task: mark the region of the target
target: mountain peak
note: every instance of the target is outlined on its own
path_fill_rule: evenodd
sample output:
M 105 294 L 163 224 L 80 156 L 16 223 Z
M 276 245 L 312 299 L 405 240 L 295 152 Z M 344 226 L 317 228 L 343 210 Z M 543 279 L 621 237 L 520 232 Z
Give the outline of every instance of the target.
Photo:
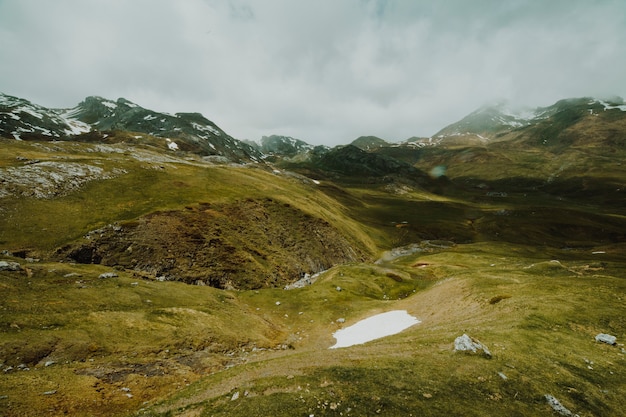
M 389 146 L 388 142 L 378 137 L 374 136 L 362 136 L 352 141 L 351 145 L 355 146 L 363 150 L 369 150 L 387 146 Z
M 120 131 L 144 133 L 153 138 L 141 138 L 166 149 L 186 151 L 206 156 L 214 155 L 227 157 L 230 161 L 239 162 L 260 161 L 262 155 L 252 147 L 233 138 L 200 113 L 179 113 L 175 116 L 146 109 L 124 98 L 119 98 L 115 101 L 98 96 L 88 96 L 74 108 L 66 109 L 48 109 L 19 98 L 0 93 L 0 135 L 17 139 L 40 140 L 74 139 L 79 135 L 93 130 L 102 131 Z M 165 140 L 154 140 L 159 137 Z
M 313 146 L 299 139 L 288 136 L 274 135 L 262 136 L 260 143 L 260 150 L 264 153 L 285 156 L 290 157 L 307 152 L 313 149 Z

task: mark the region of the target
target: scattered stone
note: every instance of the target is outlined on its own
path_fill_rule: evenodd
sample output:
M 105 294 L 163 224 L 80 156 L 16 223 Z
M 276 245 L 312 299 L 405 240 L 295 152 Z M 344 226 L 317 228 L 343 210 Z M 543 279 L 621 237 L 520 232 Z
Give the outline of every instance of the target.
M 280 301 L 276 301 L 275 305 L 276 303 L 276 306 L 280 306 L 281 304 L 281 302 Z
M 105 279 L 119 277 L 117 276 L 119 275 L 114 272 L 108 272 L 106 273 L 100 274 L 99 277 L 101 279 Z
M 552 408 L 552 409 L 558 413 L 563 416 L 567 416 L 578 417 L 578 414 L 574 415 L 570 410 L 565 407 L 554 397 L 551 395 L 547 394 L 544 396 L 548 403 Z
M 601 333 L 595 336 L 596 343 L 597 342 L 602 342 L 611 345 L 615 345 L 616 343 L 616 337 L 608 334 Z
M 44 395 L 53 395 L 57 393 L 57 390 L 50 390 L 52 391 L 47 391 L 42 394 Z
M 50 361 L 46 361 L 44 364 L 44 367 L 48 367 L 53 365 L 57 363 L 56 362 L 51 360 Z
M 235 401 L 235 400 L 239 399 L 240 394 L 238 390 L 237 392 L 234 393 L 231 398 L 231 401 Z
M 340 292 L 342 291 L 342 288 L 339 286 L 337 286 L 336 289 L 339 293 Z
M 454 342 L 455 350 L 456 351 L 466 352 L 471 353 L 481 353 L 488 358 L 491 358 L 492 356 L 488 348 L 477 340 L 467 335 L 466 333 L 461 336 L 456 338 Z
M 4 261 L 0 261 L 0 271 L 21 271 L 22 269 L 21 265 L 19 263 L 15 262 Z
M 428 393 L 423 393 L 423 397 L 427 399 L 428 399 L 432 398 L 432 394 Z
M 340 318 L 335 321 L 338 323 L 345 323 L 346 319 L 345 321 L 345 318 Z
M 502 379 L 506 381 L 509 378 L 502 372 L 498 372 L 498 374 Z

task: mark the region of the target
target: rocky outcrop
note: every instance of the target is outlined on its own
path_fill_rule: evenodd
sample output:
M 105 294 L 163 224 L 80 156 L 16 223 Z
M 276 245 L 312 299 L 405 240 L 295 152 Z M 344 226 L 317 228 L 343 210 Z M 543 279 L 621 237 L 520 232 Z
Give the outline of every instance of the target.
M 15 272 L 23 270 L 20 264 L 16 262 L 4 261 L 0 261 L 0 271 L 10 271 Z
M 355 243 L 351 242 L 328 222 L 305 213 L 290 205 L 269 199 L 257 200 L 252 199 L 226 205 L 215 205 L 206 203 L 180 211 L 157 212 L 127 223 L 109 226 L 90 233 L 81 241 L 58 250 L 55 258 L 84 263 L 93 263 L 134 270 L 146 277 L 163 280 L 175 280 L 198 285 L 204 284 L 220 288 L 252 289 L 267 287 L 282 288 L 304 276 L 322 271 L 336 264 L 363 260 L 365 256 Z
M 455 351 L 468 353 L 475 354 L 481 354 L 488 358 L 492 357 L 491 353 L 486 346 L 477 340 L 471 337 L 464 333 L 463 335 L 456 338 L 454 342 L 454 347 Z
M 546 394 L 544 397 L 552 409 L 560 415 L 563 416 L 570 417 L 578 417 L 578 415 L 577 414 L 573 414 L 570 410 L 565 407 L 554 397 L 552 395 Z
M 605 343 L 611 345 L 615 345 L 617 340 L 615 336 L 607 334 L 601 333 L 595 336 L 595 338 L 596 342 L 600 342 Z
M 19 166 L 0 168 L 0 198 L 12 195 L 30 197 L 41 199 L 48 199 L 65 195 L 80 188 L 90 181 L 108 179 L 122 175 L 126 173 L 123 169 L 102 167 L 84 163 L 74 162 L 36 161 L 24 161 L 23 165 Z

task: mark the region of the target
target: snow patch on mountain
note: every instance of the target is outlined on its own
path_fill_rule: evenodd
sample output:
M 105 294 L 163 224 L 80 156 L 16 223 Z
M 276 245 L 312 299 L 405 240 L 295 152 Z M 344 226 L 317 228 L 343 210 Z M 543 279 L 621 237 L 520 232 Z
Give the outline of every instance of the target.
M 604 106 L 604 110 L 618 109 L 622 111 L 626 111 L 626 104 L 611 104 L 603 100 L 595 100 L 591 102 L 590 103 L 590 104 L 595 103 L 593 104 L 598 103 Z
M 20 98 L 10 96 L 0 93 L 0 133 L 11 134 L 16 140 L 21 140 L 23 135 L 28 134 L 38 134 L 54 138 L 61 138 L 70 135 L 76 135 L 88 132 L 92 129 L 88 124 L 81 122 L 73 118 L 71 113 L 49 109 L 42 107 Z
M 178 144 L 170 139 L 168 138 L 166 138 L 167 145 L 170 150 L 179 150 Z

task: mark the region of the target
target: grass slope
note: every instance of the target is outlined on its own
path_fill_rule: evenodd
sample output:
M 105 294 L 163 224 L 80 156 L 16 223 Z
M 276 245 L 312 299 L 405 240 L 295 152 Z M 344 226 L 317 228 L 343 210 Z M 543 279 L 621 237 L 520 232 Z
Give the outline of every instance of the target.
M 626 388 L 623 378 L 626 365 L 622 348 L 594 342 L 594 336 L 601 332 L 623 335 L 626 323 L 616 311 L 623 310 L 623 296 L 625 288 L 623 259 L 600 266 L 588 253 L 550 253 L 562 259 L 552 259 L 534 248 L 485 243 L 459 246 L 436 253 L 424 253 L 403 258 L 384 267 L 407 273 L 416 292 L 405 298 L 389 294 L 378 285 L 378 297 L 369 297 L 355 290 L 363 287 L 369 273 L 383 278 L 383 270 L 366 272 L 363 266 L 345 268 L 312 287 L 283 295 L 280 313 L 285 312 L 285 321 L 305 339 L 295 344 L 295 351 L 275 358 L 253 362 L 204 378 L 178 393 L 169 400 L 151 407 L 138 415 L 232 416 L 237 415 L 471 415 L 547 415 L 551 410 L 544 397 L 549 393 L 578 415 L 618 415 Z M 328 334 L 340 326 L 332 319 L 346 317 L 346 325 L 374 313 L 394 309 L 405 309 L 423 321 L 401 334 L 358 346 L 335 350 L 326 349 L 333 343 Z M 325 304 L 318 305 L 313 317 L 326 325 L 318 328 L 302 319 L 300 302 L 316 294 L 332 293 L 336 284 L 348 289 L 328 299 L 335 313 L 328 316 Z M 453 340 L 466 332 L 489 346 L 493 359 L 453 352 Z M 303 308 L 306 319 L 311 312 Z
M 622 167 L 610 158 L 605 170 L 590 168 L 600 158 L 594 154 L 576 162 L 587 166 L 587 190 L 568 171 L 550 184 L 570 184 L 569 188 L 548 188 L 543 163 L 558 163 L 537 152 L 534 162 L 526 153 L 494 153 L 494 160 L 509 160 L 508 176 L 476 162 L 448 169 L 454 185 L 435 195 L 409 181 L 317 184 L 300 176 L 257 168 L 208 164 L 200 158 L 156 152 L 148 146 L 57 143 L 39 144 L 5 141 L 0 154 L 0 169 L 23 167 L 24 160 L 79 162 L 102 166 L 112 178 L 96 179 L 69 189 L 67 184 L 54 185 L 55 198 L 43 199 L 14 195 L 2 197 L 0 247 L 26 256 L 45 257 L 39 262 L 2 255 L 0 260 L 21 263 L 20 271 L 0 271 L 0 405 L 4 415 L 150 416 L 437 415 L 549 415 L 552 411 L 544 396 L 550 394 L 579 416 L 620 415 L 626 390 L 624 295 L 626 284 L 625 214 L 619 197 L 598 198 L 601 184 L 621 185 Z M 338 264 L 321 275 L 313 285 L 289 291 L 275 288 L 232 291 L 143 278 L 132 271 L 97 265 L 51 262 L 46 254 L 112 222 L 136 222 L 157 212 L 195 210 L 199 207 L 243 207 L 268 198 L 327 222 L 351 243 L 381 261 Z M 374 314 L 395 309 L 405 309 L 423 322 L 399 334 L 353 347 L 331 350 L 333 332 Z M 453 341 L 465 332 L 490 348 L 492 359 L 453 352 Z M 595 342 L 598 332 L 617 336 L 617 347 Z M 411 244 L 400 256 L 389 248 Z M 114 272 L 118 277 L 99 278 L 105 272 Z M 525 186 L 537 180 L 543 187 Z

